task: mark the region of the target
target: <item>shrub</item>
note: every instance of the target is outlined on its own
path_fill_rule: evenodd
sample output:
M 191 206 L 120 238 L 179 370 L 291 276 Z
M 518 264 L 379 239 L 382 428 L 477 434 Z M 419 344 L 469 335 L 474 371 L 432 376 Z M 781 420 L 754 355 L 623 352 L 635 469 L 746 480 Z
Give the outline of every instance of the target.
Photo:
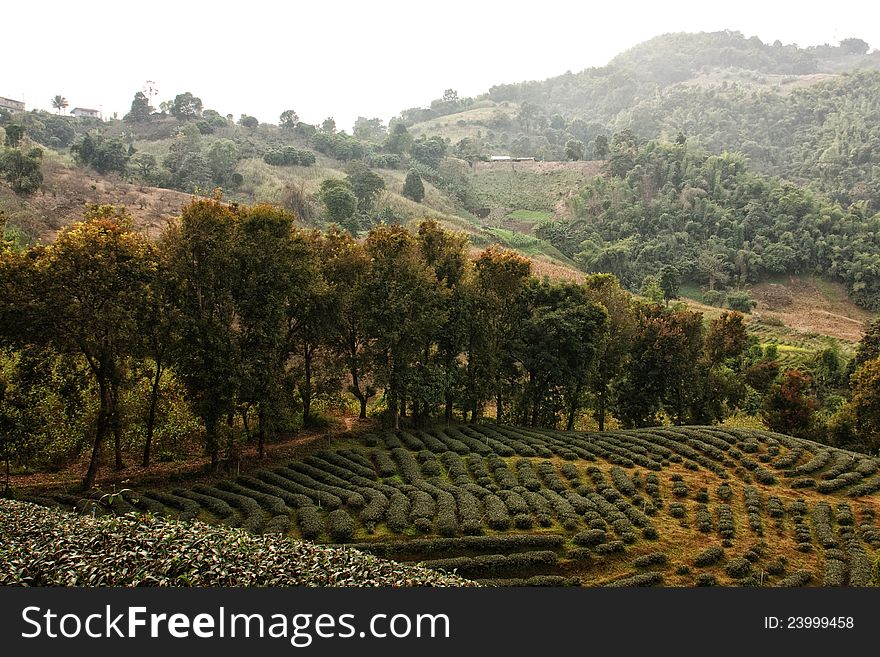
M 813 578 L 813 574 L 806 570 L 799 570 L 780 581 L 779 586 L 784 587 L 802 587 L 807 585 Z
M 663 583 L 663 577 L 662 573 L 656 572 L 649 572 L 630 576 L 605 585 L 608 587 L 646 587 L 659 585 Z
M 735 558 L 727 563 L 725 567 L 725 572 L 731 577 L 736 579 L 743 578 L 751 574 L 751 563 L 746 558 Z
M 572 537 L 572 541 L 577 545 L 584 547 L 590 547 L 598 545 L 605 542 L 607 538 L 607 535 L 605 531 L 596 529 L 581 531 Z
M 297 507 L 296 514 L 297 521 L 300 531 L 303 538 L 309 540 L 317 540 L 324 531 L 324 520 L 318 508 L 312 505 Z
M 654 552 L 638 557 L 633 562 L 634 567 L 648 567 L 654 565 L 665 565 L 668 560 L 666 553 Z
M 710 566 L 718 563 L 724 558 L 725 554 L 723 549 L 713 546 L 699 553 L 694 559 L 694 565 L 700 567 Z
M 697 577 L 695 585 L 699 587 L 709 587 L 717 585 L 717 579 L 714 574 L 708 573 L 700 573 Z

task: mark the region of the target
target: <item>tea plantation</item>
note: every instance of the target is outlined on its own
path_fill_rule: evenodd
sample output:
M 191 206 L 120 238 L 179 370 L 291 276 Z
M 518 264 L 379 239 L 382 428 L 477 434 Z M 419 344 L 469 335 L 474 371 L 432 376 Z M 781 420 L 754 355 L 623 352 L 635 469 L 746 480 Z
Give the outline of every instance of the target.
M 709 427 L 660 428 L 593 433 L 534 430 L 500 426 L 464 426 L 351 436 L 303 459 L 236 478 L 175 488 L 127 492 L 113 501 L 114 513 L 141 512 L 224 524 L 263 534 L 280 534 L 322 543 L 343 543 L 378 556 L 456 574 L 489 585 L 680 586 L 868 586 L 880 541 L 880 460 L 770 432 Z M 31 499 L 37 503 L 105 513 L 103 505 L 64 494 Z

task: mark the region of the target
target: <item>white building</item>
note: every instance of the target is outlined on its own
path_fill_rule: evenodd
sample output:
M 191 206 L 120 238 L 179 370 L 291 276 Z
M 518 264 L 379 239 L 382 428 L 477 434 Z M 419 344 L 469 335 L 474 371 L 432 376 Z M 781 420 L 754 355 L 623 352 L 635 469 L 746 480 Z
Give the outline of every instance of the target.
M 84 108 L 77 107 L 70 111 L 74 117 L 81 118 L 91 118 L 100 119 L 100 112 L 99 110 Z

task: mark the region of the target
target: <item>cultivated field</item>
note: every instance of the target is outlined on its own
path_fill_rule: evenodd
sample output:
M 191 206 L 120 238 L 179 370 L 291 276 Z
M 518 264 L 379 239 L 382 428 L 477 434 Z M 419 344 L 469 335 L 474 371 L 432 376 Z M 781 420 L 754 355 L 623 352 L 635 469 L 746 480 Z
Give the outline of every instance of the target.
M 455 573 L 488 585 L 691 586 L 695 585 L 808 586 L 868 585 L 880 538 L 876 517 L 880 509 L 878 460 L 782 435 L 752 430 L 694 427 L 587 433 L 467 425 L 442 429 L 346 436 L 302 459 L 232 479 L 133 492 L 101 501 L 58 493 L 32 501 L 98 513 L 140 511 L 242 527 L 253 532 L 274 533 L 326 543 L 347 543 L 383 557 Z

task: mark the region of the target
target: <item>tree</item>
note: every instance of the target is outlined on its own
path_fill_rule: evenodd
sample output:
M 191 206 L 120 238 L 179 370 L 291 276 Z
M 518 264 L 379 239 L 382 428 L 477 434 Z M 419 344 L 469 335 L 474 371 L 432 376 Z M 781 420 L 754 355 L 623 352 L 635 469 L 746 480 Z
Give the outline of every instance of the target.
M 30 341 L 49 345 L 60 353 L 77 354 L 84 358 L 99 389 L 99 407 L 89 466 L 83 481 L 83 490 L 91 489 L 97 475 L 101 449 L 111 430 L 115 436 L 116 468 L 121 469 L 119 398 L 126 356 L 131 353 L 139 331 L 137 309 L 141 306 L 155 267 L 152 245 L 146 237 L 131 230 L 131 217 L 111 206 L 95 206 L 87 212 L 85 221 L 76 223 L 63 231 L 53 244 L 34 253 L 32 275 L 39 295 L 28 303 L 25 322 L 29 328 Z
M 240 377 L 239 345 L 235 328 L 235 298 L 233 293 L 236 276 L 236 262 L 234 257 L 236 216 L 230 208 L 216 200 L 202 199 L 193 201 L 184 208 L 177 222 L 169 224 L 162 236 L 163 248 L 168 254 L 168 272 L 174 294 L 172 304 L 179 318 L 177 330 L 180 337 L 172 355 L 172 363 L 175 371 L 183 382 L 195 412 L 204 423 L 206 448 L 211 457 L 212 469 L 219 466 L 221 443 L 221 420 L 232 412 Z
M 379 118 L 368 119 L 360 115 L 356 120 L 353 127 L 353 136 L 364 141 L 373 141 L 377 142 L 382 140 L 386 134 L 386 129 L 382 122 Z
M 789 435 L 800 437 L 808 437 L 813 425 L 813 416 L 818 402 L 811 396 L 812 376 L 799 370 L 789 369 L 783 373 L 781 381 L 771 387 L 762 404 L 761 415 L 770 430 Z
M 320 198 L 326 209 L 331 221 L 343 225 L 350 225 L 350 220 L 357 210 L 358 200 L 348 182 L 335 179 L 325 179 L 321 184 L 319 194 Z
M 748 348 L 749 338 L 742 313 L 734 311 L 722 313 L 718 318 L 712 319 L 709 323 L 705 341 L 705 349 L 707 357 L 712 366 L 717 366 L 727 360 L 737 358 Z
M 410 170 L 407 175 L 402 190 L 402 195 L 418 203 L 422 202 L 425 196 L 425 189 L 421 178 L 416 171 Z
M 565 145 L 565 151 L 566 159 L 574 161 L 582 160 L 583 156 L 584 150 L 584 145 L 582 141 L 574 139 L 569 139 Z
M 59 115 L 62 110 L 68 108 L 68 102 L 66 98 L 61 95 L 57 95 L 52 98 L 51 104 L 56 110 Z
M 406 125 L 401 122 L 396 122 L 391 126 L 389 135 L 386 139 L 383 146 L 384 150 L 401 155 L 409 151 L 413 141 L 412 137 L 408 131 Z
M 244 127 L 253 129 L 259 127 L 259 120 L 255 117 L 244 114 L 242 114 L 239 120 L 238 124 Z
M 531 273 L 531 262 L 515 251 L 503 249 L 493 245 L 484 250 L 475 262 L 475 276 L 472 283 L 465 279 L 466 305 L 466 324 L 465 353 L 467 362 L 464 374 L 464 395 L 471 422 L 476 422 L 486 401 L 494 398 L 497 423 L 505 419 L 504 403 L 506 389 L 511 376 L 515 376 L 515 363 L 511 348 L 513 337 L 524 312 L 520 305 L 512 302 L 521 296 Z
M 283 128 L 295 128 L 299 120 L 298 114 L 292 108 L 281 112 L 279 119 L 279 125 Z
M 367 330 L 374 338 L 371 351 L 377 382 L 384 387 L 392 428 L 398 430 L 401 405 L 408 377 L 412 375 L 411 365 L 435 328 L 440 322 L 435 300 L 435 275 L 422 259 L 415 238 L 408 230 L 400 226 L 381 226 L 371 231 L 365 242 L 365 248 L 372 261 L 372 275 L 365 283 L 363 292 L 366 304 L 363 308 Z
M 18 148 L 22 141 L 26 133 L 26 129 L 22 126 L 17 124 L 9 124 L 4 127 L 5 135 L 5 143 L 8 148 Z
M 214 182 L 218 185 L 225 185 L 230 178 L 234 170 L 238 160 L 238 149 L 235 143 L 228 139 L 220 139 L 212 143 L 207 155 L 207 162 L 211 172 Z
M 133 167 L 144 180 L 150 181 L 157 167 L 157 163 L 156 159 L 152 154 L 140 152 L 132 156 L 129 162 L 129 166 Z
M 865 331 L 856 348 L 856 352 L 850 366 L 853 371 L 865 363 L 880 357 L 880 316 L 865 324 Z
M 352 162 L 346 167 L 347 181 L 358 200 L 358 211 L 363 212 L 371 212 L 374 208 L 376 200 L 380 192 L 385 189 L 385 184 L 383 179 L 361 162 Z
M 608 140 L 606 136 L 601 134 L 597 135 L 594 141 L 594 148 L 597 158 L 604 159 L 610 152 Z
M 241 210 L 234 237 L 237 268 L 234 281 L 233 294 L 240 335 L 241 370 L 242 374 L 241 395 L 243 401 L 256 407 L 258 421 L 258 454 L 263 458 L 265 438 L 271 438 L 280 424 L 286 399 L 290 391 L 286 381 L 287 364 L 294 349 L 298 334 L 302 332 L 305 300 L 317 277 L 314 257 L 302 235 L 295 230 L 293 215 L 267 205 L 259 205 Z
M 856 432 L 864 447 L 874 453 L 880 446 L 880 357 L 863 363 L 851 378 L 851 384 L 853 393 L 851 404 L 855 419 Z
M 201 115 L 203 107 L 201 99 L 194 96 L 190 91 L 176 95 L 169 108 L 170 113 L 179 120 L 183 121 L 193 119 Z
M 664 265 L 659 272 L 659 285 L 663 295 L 663 299 L 668 307 L 669 301 L 678 298 L 681 282 L 681 276 L 677 268 L 671 265 Z
M 640 295 L 650 301 L 651 303 L 658 304 L 662 303 L 664 299 L 664 292 L 659 277 L 654 275 L 648 275 L 643 280 L 639 292 Z
M 148 98 L 143 92 L 139 91 L 134 96 L 129 113 L 123 116 L 123 120 L 128 122 L 139 123 L 148 122 L 151 118 L 152 109 Z
M 609 318 L 608 330 L 597 348 L 596 363 L 594 374 L 589 380 L 589 386 L 595 400 L 594 414 L 598 423 L 599 431 L 604 431 L 605 423 L 606 409 L 613 400 L 612 395 L 614 385 L 622 375 L 630 355 L 629 349 L 636 331 L 636 311 L 632 296 L 620 287 L 619 281 L 611 274 L 597 274 L 588 277 L 585 283 L 587 294 L 591 299 L 605 308 Z
M 869 44 L 863 40 L 858 38 L 846 38 L 839 42 L 841 49 L 850 54 L 865 55 L 869 49 Z
M 348 389 L 359 402 L 359 419 L 367 419 L 367 403 L 377 392 L 372 385 L 364 384 L 364 378 L 370 373 L 368 353 L 371 338 L 366 328 L 364 308 L 370 303 L 365 286 L 371 275 L 371 262 L 363 244 L 359 243 L 346 231 L 331 227 L 322 241 L 319 261 L 324 279 L 328 286 L 328 305 L 329 347 L 343 362 L 350 376 L 351 384 Z
M 437 169 L 446 153 L 447 145 L 443 138 L 436 135 L 428 138 L 423 135 L 414 141 L 410 148 L 410 155 L 417 161 L 433 169 Z
M 42 150 L 38 148 L 33 148 L 26 154 L 20 150 L 14 148 L 5 150 L 0 156 L 0 172 L 11 186 L 14 192 L 21 194 L 30 194 L 39 189 L 43 182 L 43 175 L 41 170 Z
M 322 123 L 320 128 L 322 133 L 333 135 L 336 131 L 336 123 L 333 117 L 327 117 Z

